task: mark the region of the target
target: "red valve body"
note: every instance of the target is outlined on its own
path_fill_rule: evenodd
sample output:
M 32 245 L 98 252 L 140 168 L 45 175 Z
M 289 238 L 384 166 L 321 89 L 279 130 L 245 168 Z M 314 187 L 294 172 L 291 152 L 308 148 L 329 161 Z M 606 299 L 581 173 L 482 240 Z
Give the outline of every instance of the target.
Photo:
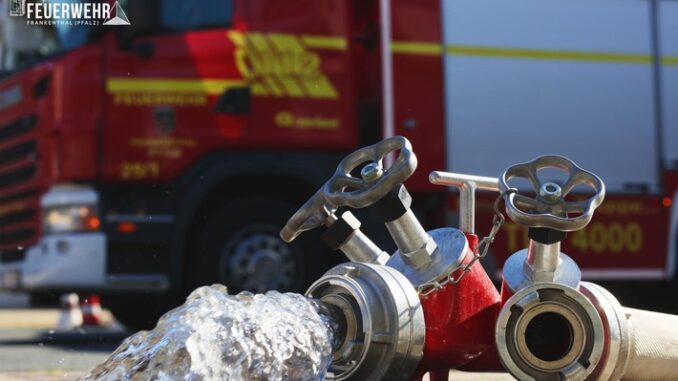
M 486 371 L 501 370 L 502 366 L 499 361 L 495 345 L 494 328 L 501 305 L 501 298 L 496 288 L 480 263 L 476 262 L 460 283 L 450 284 L 428 295 L 420 297 L 423 308 L 426 325 L 426 336 L 423 359 L 420 364 L 415 380 L 420 380 L 426 372 L 430 372 L 431 381 L 448 380 L 449 369 Z M 464 265 L 471 261 L 478 245 L 478 237 L 473 234 L 466 234 L 469 245 L 469 250 L 464 261 Z

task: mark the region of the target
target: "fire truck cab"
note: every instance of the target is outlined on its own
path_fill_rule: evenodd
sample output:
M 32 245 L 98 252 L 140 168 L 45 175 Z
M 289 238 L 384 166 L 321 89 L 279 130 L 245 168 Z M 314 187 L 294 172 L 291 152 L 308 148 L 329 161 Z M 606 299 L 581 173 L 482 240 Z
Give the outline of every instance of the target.
M 7 17 L 2 21 L 3 69 L 0 84 L 0 283 L 3 288 L 40 294 L 72 290 L 100 292 L 122 322 L 139 321 L 138 309 L 149 312 L 148 324 L 197 285 L 222 282 L 232 291 L 280 289 L 301 291 L 340 258 L 323 247 L 316 236 L 288 246 L 277 235 L 293 209 L 321 185 L 346 150 L 378 138 L 378 77 L 363 68 L 377 59 L 366 11 L 364 20 L 354 16 L 353 8 L 363 6 L 344 1 L 205 1 L 198 4 L 186 0 L 158 1 L 119 1 L 131 26 L 27 25 L 25 18 Z

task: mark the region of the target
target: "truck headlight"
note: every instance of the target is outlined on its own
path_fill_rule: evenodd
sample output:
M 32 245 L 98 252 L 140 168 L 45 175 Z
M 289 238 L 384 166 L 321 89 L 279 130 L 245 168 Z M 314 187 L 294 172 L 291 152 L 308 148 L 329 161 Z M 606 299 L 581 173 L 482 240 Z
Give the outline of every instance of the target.
M 89 231 L 98 230 L 100 226 L 100 221 L 96 207 L 92 205 L 70 205 L 66 206 L 60 206 L 47 208 L 43 210 L 44 220 L 44 229 L 45 233 L 82 231 Z
M 68 232 L 97 231 L 100 227 L 100 220 L 98 210 L 98 194 L 92 188 L 83 186 L 63 185 L 53 186 L 43 197 L 42 203 L 43 229 L 45 234 L 51 233 Z

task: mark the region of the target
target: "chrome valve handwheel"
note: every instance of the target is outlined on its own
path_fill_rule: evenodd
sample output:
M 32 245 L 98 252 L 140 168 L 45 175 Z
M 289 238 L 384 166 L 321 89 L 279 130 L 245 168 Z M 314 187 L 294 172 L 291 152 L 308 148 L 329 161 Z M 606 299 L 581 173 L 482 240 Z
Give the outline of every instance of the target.
M 322 191 L 326 199 L 331 203 L 338 206 L 346 206 L 354 208 L 364 208 L 374 203 L 383 197 L 396 186 L 402 183 L 413 174 L 417 165 L 416 157 L 413 152 L 409 140 L 404 137 L 396 136 L 384 140 L 371 146 L 362 148 L 350 154 L 339 164 L 334 174 L 323 186 Z M 386 154 L 400 150 L 399 155 L 390 167 L 376 176 L 372 176 L 375 172 L 383 170 L 383 160 Z M 363 177 L 354 177 L 351 173 L 365 163 L 370 163 L 369 173 L 363 170 Z
M 515 178 L 524 178 L 528 180 L 536 194 L 535 198 L 512 192 L 506 193 L 505 202 L 507 215 L 515 222 L 530 227 L 543 227 L 563 231 L 575 231 L 583 228 L 589 223 L 595 210 L 603 201 L 605 194 L 605 187 L 603 181 L 596 175 L 579 167 L 572 161 L 562 156 L 551 155 L 539 157 L 530 162 L 513 165 L 504 171 L 499 180 L 500 191 L 504 192 L 509 189 L 508 180 Z M 554 182 L 541 182 L 537 175 L 538 171 L 546 168 L 554 168 L 559 169 L 569 174 L 569 178 L 562 184 Z M 590 198 L 580 201 L 566 201 L 565 197 L 578 185 L 586 185 L 592 188 L 596 193 Z M 568 216 L 573 213 L 579 215 L 572 217 Z
M 341 161 L 332 177 L 290 218 L 280 233 L 281 238 L 287 242 L 291 242 L 302 232 L 323 225 L 334 209 L 343 206 L 355 208 L 364 208 L 374 203 L 382 198 L 391 190 L 411 176 L 417 165 L 416 157 L 412 150 L 410 142 L 404 137 L 397 136 L 389 138 L 370 146 L 362 148 L 352 153 Z M 383 170 L 383 159 L 387 154 L 400 150 L 395 162 L 387 169 Z M 369 163 L 363 168 L 361 177 L 356 177 L 351 174 L 364 163 Z

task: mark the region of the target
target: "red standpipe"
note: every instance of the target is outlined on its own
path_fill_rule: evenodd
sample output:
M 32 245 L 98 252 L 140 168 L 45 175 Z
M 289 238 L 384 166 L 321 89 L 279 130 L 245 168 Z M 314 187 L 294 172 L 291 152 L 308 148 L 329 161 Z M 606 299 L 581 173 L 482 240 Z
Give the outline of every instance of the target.
M 420 297 L 423 308 L 426 325 L 426 334 L 424 356 L 413 379 L 420 380 L 430 371 L 430 381 L 447 381 L 450 369 L 477 371 L 499 371 L 503 370 L 497 353 L 494 334 L 497 317 L 502 304 L 500 295 L 490 278 L 480 263 L 476 262 L 460 283 L 450 284 L 428 295 Z M 478 237 L 474 234 L 465 233 L 470 249 L 463 264 L 470 262 L 478 249 Z M 457 276 L 462 272 L 458 270 Z

